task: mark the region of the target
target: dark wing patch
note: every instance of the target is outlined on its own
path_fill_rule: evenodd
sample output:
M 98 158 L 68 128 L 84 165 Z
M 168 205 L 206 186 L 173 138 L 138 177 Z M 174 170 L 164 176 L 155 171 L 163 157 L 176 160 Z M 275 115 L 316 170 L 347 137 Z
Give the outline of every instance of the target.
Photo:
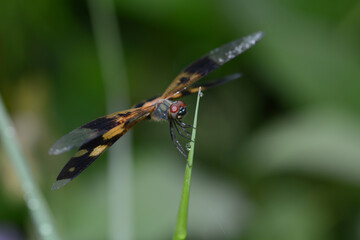
M 171 95 L 176 93 L 185 89 L 192 84 L 220 66 L 213 62 L 213 64 L 209 64 L 210 60 L 211 61 L 208 57 L 203 57 L 205 58 L 199 59 L 203 61 L 198 61 L 188 67 L 181 73 L 177 76 L 164 93 L 162 97 L 165 98 L 169 98 Z M 206 62 L 202 60 L 205 59 L 209 60 L 208 64 L 204 65 L 200 65 L 200 63 L 204 63 Z
M 172 98 L 172 95 L 176 94 L 182 91 L 188 87 L 220 66 L 224 64 L 242 53 L 254 45 L 262 38 L 264 34 L 262 32 L 258 32 L 253 34 L 236 40 L 222 46 L 210 52 L 210 53 L 191 64 L 182 71 L 173 81 L 163 94 L 162 97 L 167 99 Z
M 101 136 L 94 139 L 88 142 L 82 146 L 79 150 L 67 163 L 61 171 L 51 189 L 56 190 L 62 187 L 72 180 L 77 176 L 91 164 L 108 148 L 115 142 L 120 138 L 120 135 L 116 137 L 105 141 Z
M 184 72 L 191 74 L 198 74 L 202 76 L 204 76 L 208 74 L 210 72 L 214 70 L 220 66 L 221 65 L 217 63 L 212 59 L 211 59 L 209 55 L 206 56 L 196 61 L 190 65 L 186 68 L 185 68 Z
M 68 183 L 76 177 L 90 165 L 110 147 L 114 143 L 122 136 L 132 127 L 137 123 L 145 118 L 154 110 L 150 107 L 146 109 L 138 109 L 129 114 L 124 117 L 117 119 L 118 124 L 101 135 L 83 144 L 77 152 L 67 163 L 61 171 L 52 187 L 52 190 L 56 190 L 62 187 Z
M 118 112 L 101 117 L 94 120 L 88 123 L 87 123 L 80 127 L 75 129 L 66 135 L 61 138 L 56 142 L 54 144 L 49 150 L 49 154 L 54 155 L 60 154 L 67 151 L 80 146 L 100 136 L 111 129 L 120 124 L 121 120 L 122 119 L 130 117 L 130 119 L 136 109 L 129 110 Z
M 201 90 L 202 92 L 208 89 L 221 85 L 233 80 L 240 78 L 242 75 L 239 73 L 234 73 L 236 74 L 229 75 L 221 78 L 212 82 L 189 88 L 186 89 L 171 96 L 170 99 L 175 99 L 190 95 L 196 93 L 198 93 L 199 88 L 201 87 Z
M 189 77 L 184 77 L 180 78 L 180 79 L 178 83 L 179 84 L 183 84 L 187 83 L 190 79 Z

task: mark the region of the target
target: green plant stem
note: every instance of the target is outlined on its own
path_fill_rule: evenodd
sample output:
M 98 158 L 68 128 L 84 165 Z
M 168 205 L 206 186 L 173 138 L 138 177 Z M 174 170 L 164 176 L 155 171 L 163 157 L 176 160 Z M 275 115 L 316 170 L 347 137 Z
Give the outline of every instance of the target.
M 126 109 L 130 106 L 128 82 L 121 40 L 120 28 L 117 23 L 115 6 L 113 0 L 88 0 L 89 11 L 101 69 L 102 77 L 105 88 L 107 107 L 108 113 Z M 133 168 L 131 138 L 132 134 L 129 132 L 119 140 L 115 147 L 108 150 L 108 180 L 109 212 L 109 239 L 124 239 L 129 240 L 133 238 L 133 229 L 132 186 Z
M 179 209 L 177 222 L 175 230 L 173 240 L 181 240 L 186 239 L 187 233 L 187 226 L 188 212 L 190 192 L 191 180 L 192 172 L 193 160 L 195 145 L 195 140 L 197 124 L 197 119 L 199 104 L 199 100 L 201 96 L 201 86 L 199 89 L 197 100 L 196 107 L 193 124 L 193 128 L 190 145 L 190 150 L 185 171 L 185 175 L 183 188 L 181 200 Z
M 53 219 L 48 206 L 37 185 L 31 172 L 28 164 L 21 149 L 16 136 L 16 132 L 14 127 L 2 101 L 1 94 L 0 96 L 0 137 L 5 150 L 6 151 L 19 179 L 24 193 L 24 197 L 39 235 L 41 239 L 48 240 L 55 240 L 60 239 L 53 222 Z

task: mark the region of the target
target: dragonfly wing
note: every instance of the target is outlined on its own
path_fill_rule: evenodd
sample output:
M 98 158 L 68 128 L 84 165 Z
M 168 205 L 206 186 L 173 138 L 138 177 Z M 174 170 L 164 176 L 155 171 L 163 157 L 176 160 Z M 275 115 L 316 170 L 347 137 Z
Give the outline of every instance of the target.
M 118 140 L 120 136 L 116 138 L 111 139 L 111 141 L 103 141 L 103 138 L 100 136 L 88 142 L 81 146 L 81 147 L 76 153 L 67 163 L 61 171 L 51 189 L 56 190 L 62 187 L 72 180 L 88 167 L 92 163 L 109 147 Z
M 121 111 L 98 118 L 82 126 L 75 129 L 66 135 L 62 137 L 57 141 L 54 144 L 50 149 L 49 152 L 50 155 L 57 155 L 75 148 L 79 147 L 84 144 L 102 135 L 106 132 L 118 125 L 123 121 L 128 118 L 130 118 L 137 114 L 140 109 L 131 109 L 129 110 Z
M 171 98 L 171 96 L 183 90 L 211 72 L 220 66 L 221 66 L 242 53 L 254 45 L 263 37 L 264 33 L 262 32 L 258 32 L 236 40 L 222 46 L 212 51 L 208 54 L 191 64 L 180 73 L 174 80 L 166 90 L 162 96 L 164 98 Z
M 170 99 L 175 99 L 190 95 L 196 93 L 198 93 L 199 88 L 201 87 L 201 90 L 202 92 L 208 89 L 221 85 L 239 78 L 242 76 L 240 73 L 234 73 L 236 74 L 229 75 L 221 78 L 209 83 L 203 84 L 189 88 L 186 89 L 171 96 Z
M 67 151 L 80 146 L 85 143 L 99 136 L 105 132 L 105 130 L 100 131 L 87 128 L 79 127 L 61 138 L 50 148 L 49 153 L 51 155 L 55 155 L 60 154 Z
M 148 108 L 146 109 L 138 109 L 125 111 L 109 115 L 102 118 L 97 119 L 79 128 L 80 129 L 85 126 L 89 127 L 90 125 L 94 128 L 99 126 L 96 121 L 103 122 L 99 119 L 105 120 L 106 117 L 110 117 L 118 124 L 114 124 L 112 128 L 105 130 L 100 130 L 98 131 L 103 133 L 92 139 L 87 138 L 83 143 L 79 149 L 71 159 L 67 163 L 61 171 L 52 187 L 52 190 L 56 190 L 62 187 L 66 184 L 72 180 L 88 167 L 92 163 L 107 149 L 137 123 L 142 120 L 146 118 L 151 112 L 154 108 Z M 122 114 L 130 112 L 128 111 L 132 112 L 125 116 L 121 116 L 116 119 L 112 116 L 117 116 L 121 113 Z

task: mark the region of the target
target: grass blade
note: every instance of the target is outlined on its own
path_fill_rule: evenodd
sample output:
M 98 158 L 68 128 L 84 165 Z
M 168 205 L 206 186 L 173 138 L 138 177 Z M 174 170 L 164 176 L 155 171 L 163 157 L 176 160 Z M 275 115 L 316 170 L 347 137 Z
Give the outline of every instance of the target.
M 31 172 L 17 139 L 15 129 L 2 101 L 1 94 L 0 96 L 0 138 L 19 179 L 24 193 L 24 198 L 26 202 L 37 230 L 41 239 L 46 240 L 55 240 L 60 239 L 53 223 L 53 219 L 47 204 L 38 187 Z
M 191 180 L 193 161 L 194 152 L 195 144 L 195 140 L 197 124 L 197 119 L 199 103 L 199 100 L 201 96 L 201 88 L 200 86 L 198 93 L 197 101 L 196 106 L 193 124 L 193 128 L 190 145 L 190 151 L 188 157 L 185 173 L 184 183 L 183 188 L 181 200 L 179 209 L 177 222 L 175 231 L 173 239 L 176 240 L 181 240 L 186 239 L 187 233 L 187 227 L 188 211 L 190 192 Z

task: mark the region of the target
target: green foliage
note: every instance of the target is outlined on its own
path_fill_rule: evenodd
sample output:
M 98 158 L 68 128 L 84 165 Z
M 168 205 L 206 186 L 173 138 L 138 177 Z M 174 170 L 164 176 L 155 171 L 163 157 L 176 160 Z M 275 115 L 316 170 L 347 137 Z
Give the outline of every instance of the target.
M 116 15 L 121 31 L 125 66 L 128 74 L 131 104 L 162 93 L 177 73 L 192 61 L 225 42 L 259 30 L 266 32 L 264 39 L 247 52 L 212 73 L 203 81 L 241 71 L 244 78 L 205 92 L 200 119 L 202 131 L 198 131 L 197 158 L 193 177 L 188 229 L 193 239 L 238 239 L 255 240 L 267 238 L 278 239 L 334 239 L 351 240 L 359 238 L 360 201 L 359 180 L 360 109 L 359 24 L 360 8 L 357 0 L 323 2 L 306 0 L 248 1 L 189 1 L 116 1 Z M 87 2 L 54 0 L 49 3 L 42 1 L 3 1 L 0 11 L 0 92 L 14 122 L 29 165 L 48 201 L 61 235 L 66 239 L 108 239 L 109 233 L 108 185 L 107 156 L 101 157 L 78 178 L 59 192 L 51 192 L 50 188 L 58 172 L 72 154 L 48 157 L 47 150 L 56 139 L 76 127 L 106 113 L 107 88 L 103 83 L 100 64 Z M 172 145 L 166 124 L 144 122 L 133 128 L 133 142 L 134 166 L 132 194 L 134 239 L 169 239 L 173 233 L 180 194 L 178 188 L 183 180 L 183 160 Z M 13 221 L 12 212 L 22 212 L 21 216 L 26 216 L 26 209 L 21 199 L 21 189 L 1 145 L 0 156 L 0 195 L 4 204 L 0 210 L 0 223 L 8 223 L 30 240 L 34 231 L 28 217 L 23 217 L 21 224 Z M 190 109 L 195 108 L 195 97 L 186 97 L 185 101 Z M 19 209 L 5 212 L 9 202 L 18 203 Z M 121 140 L 111 148 L 125 145 Z M 116 160 L 121 161 L 123 157 L 119 153 Z M 121 104 L 115 99 L 114 105 Z

